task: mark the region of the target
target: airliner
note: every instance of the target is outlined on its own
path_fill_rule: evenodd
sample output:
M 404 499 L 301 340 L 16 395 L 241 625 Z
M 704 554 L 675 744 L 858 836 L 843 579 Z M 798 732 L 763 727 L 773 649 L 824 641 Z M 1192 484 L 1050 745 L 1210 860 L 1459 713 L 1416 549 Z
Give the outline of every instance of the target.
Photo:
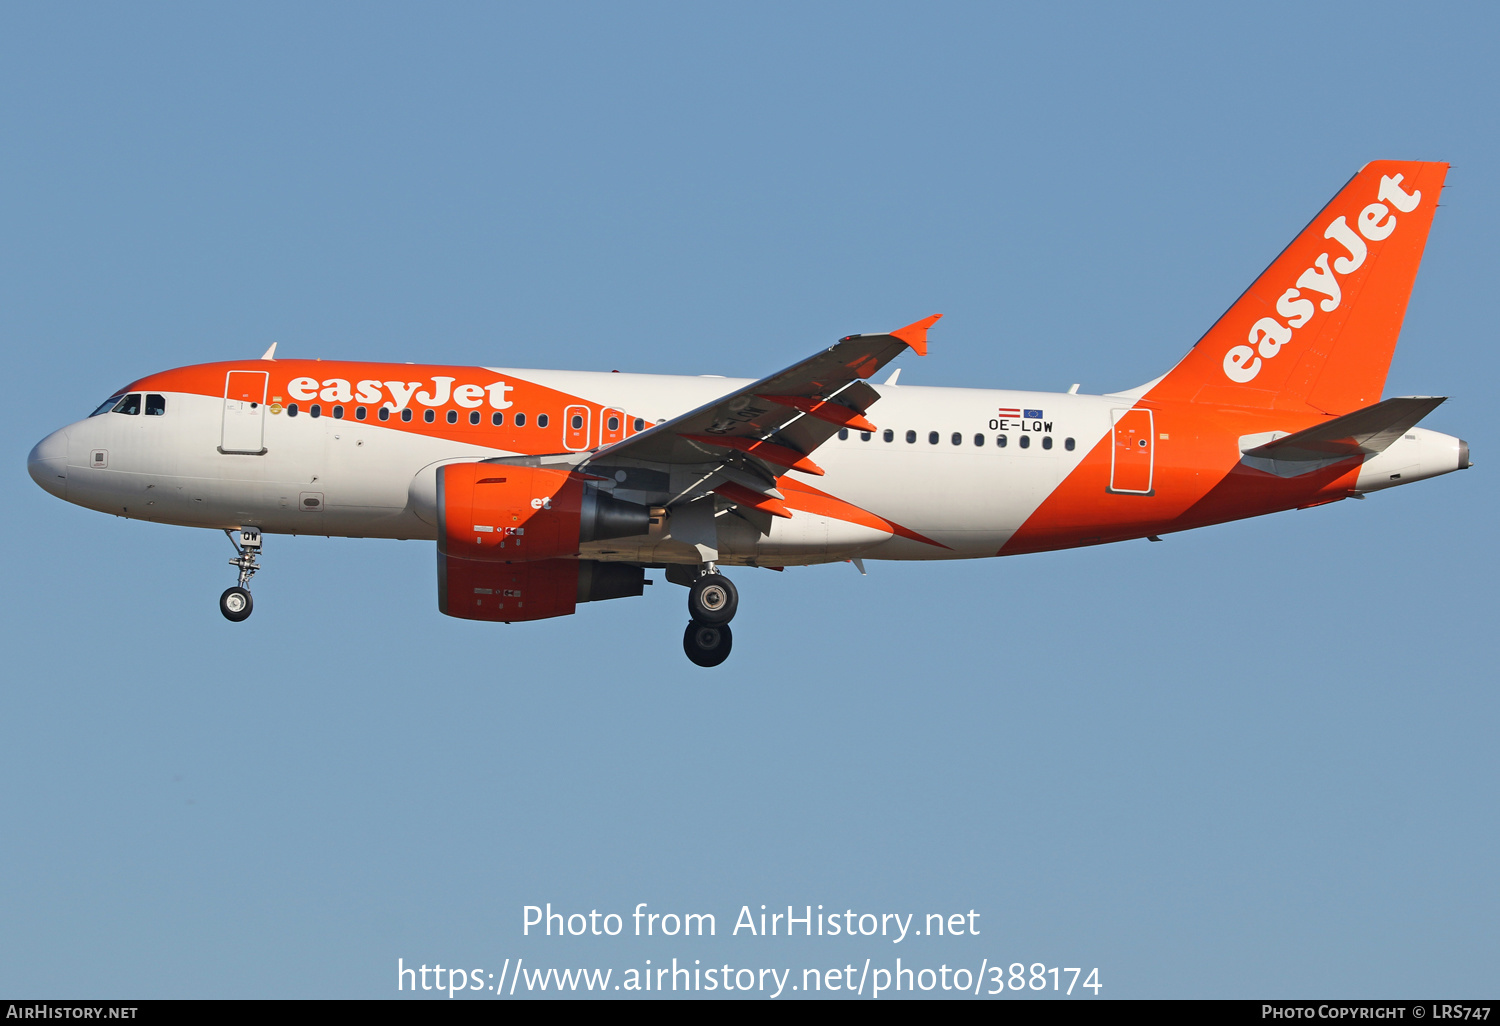
M 1445 163 L 1381 161 L 1364 166 L 1169 372 L 1137 388 L 1099 395 L 900 385 L 898 370 L 878 382 L 873 377 L 908 349 L 925 356 L 935 315 L 886 333 L 851 335 L 789 368 L 759 379 L 276 358 L 274 343 L 262 357 L 190 366 L 147 375 L 112 394 L 89 416 L 49 434 L 29 453 L 28 472 L 43 489 L 68 502 L 121 517 L 225 531 L 239 578 L 219 599 L 223 616 L 243 622 L 268 533 L 436 541 L 437 608 L 451 617 L 512 623 L 574 614 L 579 604 L 643 595 L 652 569 L 688 591 L 684 652 L 698 666 L 719 666 L 730 652 L 738 594 L 724 567 L 775 569 L 843 561 L 973 559 L 1133 540 L 1357 497 L 1470 467 L 1467 442 L 1416 426 L 1444 397 L 1380 397 L 1448 167 Z

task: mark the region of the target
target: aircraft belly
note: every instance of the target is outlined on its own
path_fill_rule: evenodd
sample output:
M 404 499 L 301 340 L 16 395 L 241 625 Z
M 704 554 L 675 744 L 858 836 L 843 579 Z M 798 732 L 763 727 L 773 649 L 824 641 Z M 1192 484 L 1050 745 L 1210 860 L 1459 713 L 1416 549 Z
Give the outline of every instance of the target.
M 857 555 L 890 536 L 887 532 L 807 513 L 798 513 L 791 519 L 773 518 L 767 534 L 762 534 L 759 527 L 732 512 L 721 512 L 714 521 L 718 561 L 726 564 L 795 565 L 825 562 Z M 681 538 L 673 537 L 669 526 L 667 532 L 658 538 L 618 539 L 582 545 L 582 554 L 585 558 L 660 563 L 696 563 L 702 561 L 698 548 Z

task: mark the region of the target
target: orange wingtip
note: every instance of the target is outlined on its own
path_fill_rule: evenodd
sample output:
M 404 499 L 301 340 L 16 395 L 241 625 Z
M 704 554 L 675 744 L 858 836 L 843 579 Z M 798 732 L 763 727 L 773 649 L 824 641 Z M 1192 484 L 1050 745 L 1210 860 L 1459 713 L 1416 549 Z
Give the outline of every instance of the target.
M 725 482 L 715 487 L 713 491 L 734 503 L 755 508 L 775 516 L 790 519 L 793 515 L 782 502 L 772 497 L 759 494 L 748 488 L 729 482 Z
M 905 342 L 920 355 L 927 356 L 927 330 L 944 315 L 935 314 L 889 333 Z

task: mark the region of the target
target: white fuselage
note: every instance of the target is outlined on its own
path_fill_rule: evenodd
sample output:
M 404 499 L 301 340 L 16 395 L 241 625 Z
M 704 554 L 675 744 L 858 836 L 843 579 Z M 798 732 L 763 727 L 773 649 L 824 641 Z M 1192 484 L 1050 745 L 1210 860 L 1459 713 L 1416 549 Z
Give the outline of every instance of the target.
M 163 416 L 101 414 L 68 426 L 37 447 L 66 468 L 53 478 L 68 501 L 104 512 L 164 523 L 213 528 L 258 527 L 267 533 L 434 539 L 431 501 L 435 468 L 447 462 L 513 455 L 509 450 L 400 431 L 375 421 L 279 415 L 264 417 L 264 455 L 226 454 L 219 450 L 225 400 L 196 394 L 168 393 Z M 805 512 L 772 522 L 765 536 L 734 516 L 719 519 L 720 560 L 724 562 L 810 563 L 859 555 L 895 559 L 960 558 L 993 555 L 1111 426 L 1111 410 L 1130 406 L 1131 398 L 912 386 L 875 386 L 882 397 L 871 413 L 882 432 L 831 439 L 816 455 L 827 476 L 805 478 L 812 485 L 860 508 L 871 509 L 946 548 L 892 535 L 889 530 Z M 663 421 L 750 382 L 727 378 L 496 369 L 574 395 Z M 670 526 L 659 536 L 593 544 L 584 553 L 595 558 L 656 562 L 694 561 L 697 553 L 671 537 Z M 1042 410 L 1041 418 L 998 417 L 1002 409 Z M 560 411 L 552 413 L 558 444 L 542 451 L 563 451 Z

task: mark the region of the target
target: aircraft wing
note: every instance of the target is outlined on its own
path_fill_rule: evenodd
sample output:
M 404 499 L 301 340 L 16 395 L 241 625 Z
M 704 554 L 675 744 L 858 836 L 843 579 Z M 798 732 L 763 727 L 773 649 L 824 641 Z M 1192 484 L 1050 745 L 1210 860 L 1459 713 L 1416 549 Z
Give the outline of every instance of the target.
M 866 431 L 878 430 L 863 414 L 880 396 L 865 380 L 909 348 L 925 356 L 928 329 L 942 315 L 934 315 L 889 333 L 849 335 L 825 350 L 739 390 L 593 453 L 579 468 L 623 458 L 661 465 L 717 465 L 710 487 L 728 500 L 785 516 L 773 481 L 790 469 L 821 476 L 822 472 L 808 455 L 842 428 Z
M 1447 398 L 1417 396 L 1391 398 L 1243 451 L 1245 456 L 1297 463 L 1317 462 L 1382 452 Z

